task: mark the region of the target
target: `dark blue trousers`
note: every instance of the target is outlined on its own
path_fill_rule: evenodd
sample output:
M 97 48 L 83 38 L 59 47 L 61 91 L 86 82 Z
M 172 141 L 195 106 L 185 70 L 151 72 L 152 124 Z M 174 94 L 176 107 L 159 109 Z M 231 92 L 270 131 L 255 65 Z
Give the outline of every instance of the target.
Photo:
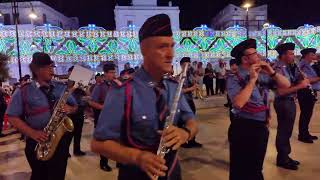
M 280 163 L 284 163 L 288 161 L 289 157 L 289 155 L 291 152 L 290 138 L 291 138 L 295 120 L 296 114 L 296 107 L 295 102 L 293 98 L 275 98 L 274 105 L 275 110 L 277 114 L 277 120 L 278 122 L 276 140 L 276 148 L 278 153 L 277 158 L 277 162 Z

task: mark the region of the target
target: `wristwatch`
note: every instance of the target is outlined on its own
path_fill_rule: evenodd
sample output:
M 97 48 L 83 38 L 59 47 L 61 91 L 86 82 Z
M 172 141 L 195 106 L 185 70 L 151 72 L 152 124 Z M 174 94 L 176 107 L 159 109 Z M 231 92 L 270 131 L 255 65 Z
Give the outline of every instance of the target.
M 189 135 L 186 143 L 188 143 L 189 139 L 190 141 L 191 136 L 191 132 L 188 128 L 184 127 L 181 127 L 181 129 L 185 130 L 188 134 Z

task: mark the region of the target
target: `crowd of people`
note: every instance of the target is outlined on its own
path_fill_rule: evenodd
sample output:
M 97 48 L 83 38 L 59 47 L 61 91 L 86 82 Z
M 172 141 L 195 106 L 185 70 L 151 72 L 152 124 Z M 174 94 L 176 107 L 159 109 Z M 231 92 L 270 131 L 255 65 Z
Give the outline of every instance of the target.
M 298 99 L 301 111 L 299 122 L 299 141 L 310 144 L 319 138 L 310 134 L 309 125 L 316 100 L 317 92 L 320 88 L 320 77 L 311 63 L 316 60 L 316 49 L 308 48 L 301 51 L 302 59 L 298 64 L 294 63 L 294 43 L 279 44 L 276 49 L 279 55 L 278 59 L 272 64 L 262 60 L 256 49 L 257 45 L 256 40 L 252 39 L 245 40 L 233 48 L 231 55 L 234 59 L 229 62 L 230 70 L 226 70 L 226 63 L 220 59 L 215 67 L 209 62 L 204 69 L 202 62 L 192 61 L 190 57 L 183 57 L 180 61 L 181 70 L 186 68 L 186 78 L 180 78 L 181 74 L 173 75 L 172 60 L 174 56 L 172 32 L 169 17 L 162 13 L 146 20 L 138 33 L 143 61 L 142 67 L 131 68 L 129 63 L 125 64 L 124 70 L 116 77 L 116 65 L 111 62 L 106 62 L 103 67 L 103 74 L 96 73 L 94 82 L 87 89 L 77 88 L 67 98 L 60 111 L 72 119 L 74 128 L 72 132 L 66 132 L 62 137 L 53 156 L 47 161 L 40 160 L 35 151 L 38 144 L 50 141 L 51 134 L 44 130 L 50 121 L 53 112 L 66 87 L 65 83 L 53 79 L 68 79 L 74 67 L 70 67 L 65 75 L 54 75 L 54 63 L 48 54 L 36 52 L 33 56 L 30 65 L 31 75 L 26 75 L 10 89 L 0 91 L 0 117 L 2 121 L 6 112 L 11 125 L 23 134 L 26 143 L 25 154 L 32 171 L 31 180 L 64 180 L 68 159 L 71 155 L 69 149 L 73 137 L 73 156 L 86 156 L 81 149 L 81 138 L 85 117 L 92 116 L 94 125 L 93 138 L 91 144 L 92 151 L 100 155 L 100 168 L 105 171 L 112 171 L 107 159 L 115 160 L 119 169 L 118 180 L 137 179 L 141 180 L 152 179 L 181 179 L 181 169 L 176 151 L 181 147 L 188 148 L 201 148 L 202 144 L 196 141 L 198 130 L 198 123 L 195 119 L 196 109 L 194 98 L 204 99 L 203 88 L 205 84 L 206 96 L 224 94 L 226 88 L 231 122 L 228 134 L 230 153 L 230 180 L 264 180 L 262 170 L 269 137 L 270 102 L 268 97 L 271 90 L 275 92 L 274 103 L 278 122 L 276 142 L 277 154 L 276 165 L 286 169 L 297 170 L 301 162 L 290 158 L 291 149 L 290 142 L 296 114 L 295 100 Z M 157 155 L 158 149 L 163 150 L 158 144 L 163 141 L 165 148 L 169 148 L 164 158 Z M 168 119 L 173 103 L 177 103 L 177 110 L 169 123 Z M 11 96 L 10 105 L 6 103 L 5 96 Z M 176 91 L 181 83 L 182 87 L 181 94 Z M 0 130 L 0 137 L 4 136 Z
M 209 62 L 207 63 L 205 69 L 203 66 L 203 62 L 199 61 L 193 61 L 192 64 L 192 75 L 196 84 L 197 84 L 197 88 L 195 92 L 194 91 L 195 97 L 196 99 L 201 98 L 199 99 L 203 99 L 210 96 L 217 95 L 225 94 L 226 84 L 226 76 L 228 71 L 226 67 L 226 63 L 222 60 L 218 60 L 218 64 L 214 65 L 213 64 Z M 203 90 L 203 86 L 205 89 L 206 94 L 204 96 Z

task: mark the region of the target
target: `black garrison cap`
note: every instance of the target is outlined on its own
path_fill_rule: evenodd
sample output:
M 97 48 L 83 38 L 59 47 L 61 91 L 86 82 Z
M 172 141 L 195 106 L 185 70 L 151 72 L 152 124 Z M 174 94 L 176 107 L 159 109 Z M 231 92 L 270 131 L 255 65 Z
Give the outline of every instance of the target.
M 180 64 L 182 64 L 186 62 L 189 62 L 190 64 L 191 60 L 190 57 L 184 57 L 180 60 Z
M 286 51 L 290 50 L 294 50 L 295 48 L 295 44 L 293 43 L 286 43 L 278 45 L 275 49 L 277 51 L 280 56 L 284 54 L 285 52 L 286 54 Z
M 168 15 L 164 14 L 158 14 L 147 19 L 144 23 L 139 31 L 139 39 L 140 43 L 145 39 L 149 37 L 162 36 L 171 36 L 173 35 L 171 27 L 170 19 Z
M 308 54 L 309 53 L 314 53 L 314 55 L 317 51 L 317 49 L 313 48 L 308 48 L 301 50 L 301 52 L 300 53 L 304 56 Z
M 231 56 L 235 58 L 237 62 L 237 64 L 240 64 L 241 57 L 244 56 L 244 51 L 248 49 L 252 48 L 256 49 L 257 46 L 256 41 L 255 39 L 248 39 L 244 41 L 243 41 L 233 48 L 231 52 Z
M 42 67 L 40 66 L 45 66 L 54 64 L 54 62 L 53 62 L 48 54 L 41 52 L 36 52 L 35 54 L 34 52 L 31 63 L 32 64 Z

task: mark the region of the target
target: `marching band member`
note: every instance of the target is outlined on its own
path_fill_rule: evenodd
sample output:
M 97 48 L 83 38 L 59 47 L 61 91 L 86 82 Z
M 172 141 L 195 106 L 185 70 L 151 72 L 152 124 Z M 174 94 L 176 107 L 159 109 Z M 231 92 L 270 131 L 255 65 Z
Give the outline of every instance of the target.
M 239 67 L 237 73 L 228 76 L 227 83 L 227 91 L 232 103 L 234 116 L 229 129 L 230 157 L 230 173 L 229 180 L 236 180 L 242 179 L 249 180 L 262 180 L 263 176 L 262 169 L 268 141 L 269 133 L 266 123 L 267 123 L 268 113 L 267 103 L 268 91 L 273 85 L 274 80 L 280 88 L 287 88 L 291 85 L 288 80 L 280 74 L 275 72 L 271 66 L 265 62 L 261 60 L 256 48 L 256 41 L 253 39 L 248 39 L 235 46 L 230 55 L 235 58 Z
M 161 13 L 146 20 L 139 32 L 139 36 L 141 51 L 143 55 L 143 66 L 129 79 L 120 86 L 111 88 L 108 94 L 95 131 L 92 143 L 92 150 L 122 164 L 119 170 L 118 180 L 136 179 L 143 180 L 152 179 L 156 176 L 160 176 L 160 179 L 173 179 L 177 180 L 181 179 L 181 173 L 178 158 L 177 160 L 176 151 L 181 145 L 194 137 L 197 132 L 197 124 L 194 120 L 194 116 L 183 95 L 179 101 L 178 109 L 174 124 L 182 120 L 184 125 L 181 129 L 173 125 L 162 131 L 166 117 L 169 112 L 171 103 L 177 88 L 177 83 L 170 79 L 163 79 L 164 74 L 172 72 L 172 60 L 174 56 L 174 44 L 169 16 Z M 165 137 L 166 145 L 172 149 L 168 155 L 163 159 L 155 154 L 158 148 L 161 136 Z
M 31 168 L 32 169 L 31 180 L 64 180 L 66 170 L 69 151 L 68 134 L 64 134 L 52 158 L 47 161 L 42 161 L 37 159 L 35 149 L 37 143 L 46 141 L 48 139 L 48 135 L 43 130 L 49 122 L 55 103 L 59 99 L 66 87 L 63 83 L 54 81 L 52 80 L 54 73 L 53 69 L 54 63 L 51 59 L 48 54 L 38 52 L 33 54 L 32 61 L 30 65 L 30 69 L 34 80 L 26 84 L 15 91 L 12 97 L 7 111 L 9 122 L 21 132 L 27 136 L 26 142 L 25 153 L 26 157 Z M 71 95 L 68 99 L 68 105 L 64 105 L 64 111 L 68 114 L 74 113 L 77 109 L 75 100 Z

